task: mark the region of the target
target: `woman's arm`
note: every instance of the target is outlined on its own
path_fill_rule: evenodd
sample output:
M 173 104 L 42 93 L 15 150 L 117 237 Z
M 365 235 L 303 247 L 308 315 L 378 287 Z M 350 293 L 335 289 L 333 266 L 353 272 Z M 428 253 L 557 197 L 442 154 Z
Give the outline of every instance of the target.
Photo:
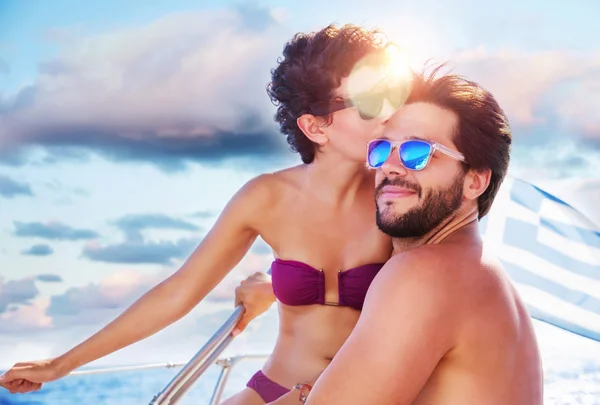
M 211 230 L 179 270 L 146 293 L 118 317 L 95 334 L 74 348 L 49 362 L 30 363 L 26 366 L 15 367 L 0 380 L 0 384 L 5 385 L 11 380 L 22 379 L 40 383 L 57 379 L 67 374 L 72 370 L 150 336 L 181 318 L 197 305 L 240 261 L 254 242 L 258 234 L 257 228 L 273 200 L 270 175 L 261 175 L 244 185 L 229 202 Z

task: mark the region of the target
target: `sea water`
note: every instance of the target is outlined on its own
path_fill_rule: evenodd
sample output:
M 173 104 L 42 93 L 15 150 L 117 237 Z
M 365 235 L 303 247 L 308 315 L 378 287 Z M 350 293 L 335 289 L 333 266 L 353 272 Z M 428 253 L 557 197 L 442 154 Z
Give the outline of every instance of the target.
M 0 387 L 0 405 L 129 405 L 148 404 L 152 399 L 173 377 L 180 369 L 173 368 L 114 372 L 115 373 L 72 376 L 47 384 L 39 392 L 11 395 Z M 545 405 L 600 405 L 600 343 L 569 333 L 548 325 L 536 322 L 536 328 L 544 365 L 544 389 Z M 180 403 L 184 405 L 198 405 L 209 404 L 220 370 L 219 366 L 213 366 L 203 375 Z M 243 388 L 250 377 L 262 364 L 255 360 L 241 363 L 233 369 L 223 397 L 225 398 Z

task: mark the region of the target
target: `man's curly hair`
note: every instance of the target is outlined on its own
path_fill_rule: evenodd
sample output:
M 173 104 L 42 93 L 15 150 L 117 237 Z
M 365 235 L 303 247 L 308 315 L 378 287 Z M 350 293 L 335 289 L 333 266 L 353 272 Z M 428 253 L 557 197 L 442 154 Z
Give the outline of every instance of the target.
M 334 25 L 330 25 L 317 32 L 296 34 L 284 47 L 283 58 L 278 58 L 278 66 L 271 71 L 272 78 L 267 87 L 267 91 L 273 103 L 278 107 L 275 118 L 293 151 L 298 152 L 304 163 L 311 163 L 315 158 L 316 145 L 305 136 L 297 124 L 297 119 L 304 114 L 310 113 L 312 105 L 326 103 L 331 100 L 333 91 L 341 85 L 341 80 L 349 75 L 356 64 L 369 54 L 383 49 L 386 44 L 386 37 L 377 29 L 368 30 L 349 23 L 338 28 Z

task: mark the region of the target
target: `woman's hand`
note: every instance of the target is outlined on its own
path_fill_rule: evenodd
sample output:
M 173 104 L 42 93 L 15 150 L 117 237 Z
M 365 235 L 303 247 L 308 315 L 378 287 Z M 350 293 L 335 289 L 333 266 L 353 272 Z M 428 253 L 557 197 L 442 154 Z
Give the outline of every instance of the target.
M 270 276 L 261 272 L 256 272 L 241 282 L 240 286 L 235 289 L 235 306 L 243 305 L 245 311 L 232 333 L 235 337 L 246 328 L 250 321 L 268 310 L 275 300 Z
M 0 376 L 0 385 L 12 393 L 25 393 L 39 390 L 43 383 L 54 381 L 68 374 L 68 370 L 61 368 L 55 359 L 29 362 L 17 363 L 10 369 Z

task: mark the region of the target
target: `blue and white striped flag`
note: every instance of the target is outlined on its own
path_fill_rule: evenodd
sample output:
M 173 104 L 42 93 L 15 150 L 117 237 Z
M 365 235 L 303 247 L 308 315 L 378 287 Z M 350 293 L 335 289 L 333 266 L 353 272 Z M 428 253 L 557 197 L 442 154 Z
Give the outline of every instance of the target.
M 600 341 L 600 231 L 576 209 L 552 195 L 531 184 L 519 179 L 507 177 L 501 188 L 490 212 L 479 224 L 486 244 L 501 260 L 512 281 L 525 301 L 532 317 L 583 336 Z

